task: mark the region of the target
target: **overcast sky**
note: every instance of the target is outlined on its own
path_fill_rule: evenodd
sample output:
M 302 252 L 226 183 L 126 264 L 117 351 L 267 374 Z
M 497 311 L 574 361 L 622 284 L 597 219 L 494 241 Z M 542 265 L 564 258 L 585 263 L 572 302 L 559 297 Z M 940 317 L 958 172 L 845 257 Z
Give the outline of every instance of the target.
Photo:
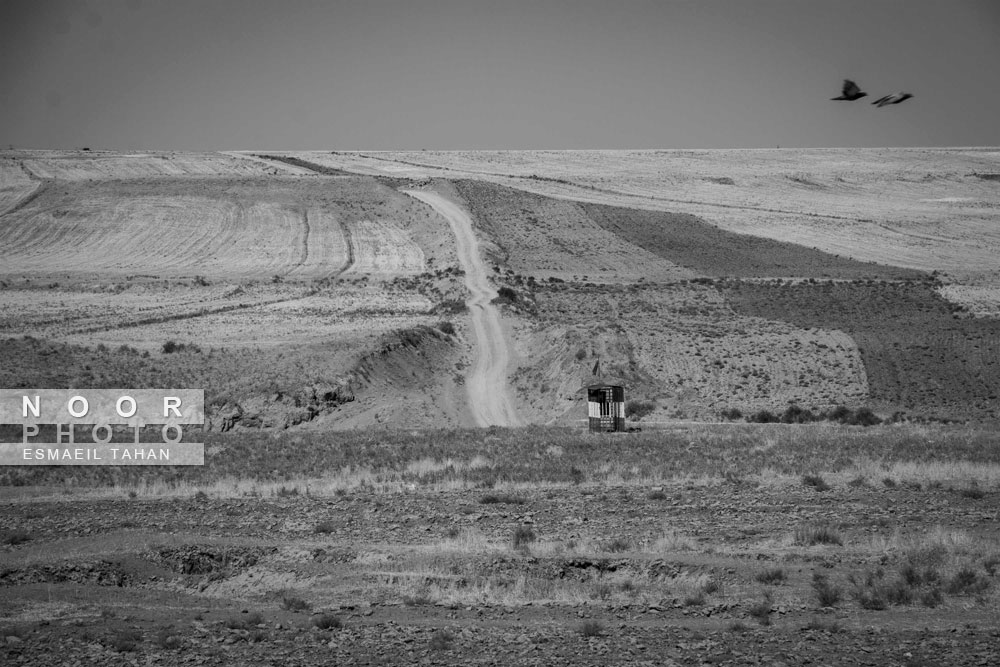
M 2 147 L 209 150 L 240 149 L 510 149 L 963 146 L 1000 145 L 1000 0 L 495 0 L 368 0 L 346 1 L 252 0 L 0 0 L 0 143 Z M 844 78 L 854 78 L 870 96 L 855 102 L 834 102 Z M 899 90 L 916 96 L 901 104 L 878 109 L 869 102 Z

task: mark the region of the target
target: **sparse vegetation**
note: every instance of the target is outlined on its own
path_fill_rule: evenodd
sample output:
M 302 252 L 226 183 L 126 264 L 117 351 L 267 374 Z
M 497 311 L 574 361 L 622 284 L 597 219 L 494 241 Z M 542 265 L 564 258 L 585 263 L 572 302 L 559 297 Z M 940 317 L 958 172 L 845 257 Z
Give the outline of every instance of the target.
M 439 629 L 432 633 L 428 648 L 433 651 L 447 651 L 451 649 L 455 639 L 454 635 L 447 630 Z
M 781 568 L 770 568 L 760 572 L 755 576 L 755 580 L 761 583 L 769 585 L 774 585 L 783 583 L 785 581 L 786 575 L 785 571 Z
M 0 544 L 15 546 L 26 543 L 32 539 L 32 535 L 27 529 L 12 529 L 0 532 Z
M 640 420 L 650 414 L 656 409 L 656 405 L 653 401 L 634 400 L 626 401 L 625 410 L 626 417 L 636 420 Z
M 803 526 L 796 529 L 794 537 L 795 544 L 807 546 L 822 545 L 834 545 L 839 546 L 843 544 L 843 540 L 839 532 L 834 528 L 825 524 Z
M 327 613 L 323 613 L 313 617 L 312 622 L 314 626 L 322 630 L 338 629 L 342 627 L 342 621 L 340 617 L 336 615 Z
M 330 534 L 336 532 L 337 528 L 335 522 L 327 520 L 316 524 L 313 529 L 313 532 L 317 534 Z
M 500 494 L 493 493 L 484 495 L 480 499 L 480 504 L 524 504 L 526 500 L 522 497 L 509 494 Z
M 515 549 L 519 549 L 524 548 L 537 540 L 536 535 L 530 526 L 520 525 L 514 529 L 512 537 L 512 547 Z
M 818 572 L 814 572 L 812 580 L 812 587 L 816 595 L 820 607 L 834 607 L 841 599 L 841 591 L 837 586 L 830 582 L 827 576 Z
M 824 480 L 822 476 L 812 474 L 814 475 L 807 475 L 803 476 L 803 483 L 807 486 L 811 487 L 818 491 L 829 491 L 831 488 L 829 484 Z
M 110 648 L 121 653 L 130 653 L 138 650 L 142 637 L 142 633 L 134 629 L 122 629 L 114 634 L 110 641 Z
M 751 604 L 748 608 L 748 613 L 757 620 L 760 625 L 767 626 L 771 624 L 771 614 L 773 610 L 773 601 L 770 592 L 765 592 L 761 599 Z
M 239 616 L 230 616 L 225 622 L 225 627 L 231 629 L 246 630 L 250 630 L 263 623 L 264 619 L 263 615 L 259 612 L 247 612 Z
M 284 594 L 281 599 L 281 607 L 285 610 L 295 612 L 306 612 L 310 610 L 311 606 L 309 603 L 300 597 L 292 594 Z

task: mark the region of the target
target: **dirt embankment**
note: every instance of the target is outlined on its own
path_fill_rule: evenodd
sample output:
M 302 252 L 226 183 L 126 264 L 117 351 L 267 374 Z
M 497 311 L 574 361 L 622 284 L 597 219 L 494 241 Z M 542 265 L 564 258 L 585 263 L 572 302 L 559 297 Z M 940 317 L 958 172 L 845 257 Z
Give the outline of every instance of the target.
M 468 214 L 455 204 L 436 192 L 413 190 L 406 193 L 429 205 L 449 222 L 456 238 L 459 259 L 465 274 L 465 281 L 471 295 L 467 303 L 471 312 L 476 351 L 475 360 L 467 379 L 469 403 L 476 424 L 480 426 L 515 426 L 521 424 L 507 381 L 509 353 L 498 310 L 490 301 L 497 296 L 496 290 L 490 285 Z

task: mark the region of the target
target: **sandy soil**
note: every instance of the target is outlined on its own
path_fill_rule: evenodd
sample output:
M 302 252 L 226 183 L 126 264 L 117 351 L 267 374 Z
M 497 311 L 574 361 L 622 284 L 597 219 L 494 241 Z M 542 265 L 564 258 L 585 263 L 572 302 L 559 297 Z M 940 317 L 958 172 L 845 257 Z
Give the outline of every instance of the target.
M 476 348 L 475 360 L 467 378 L 467 383 L 470 407 L 478 426 L 516 426 L 521 424 L 508 388 L 507 377 L 509 355 L 498 309 L 489 302 L 498 294 L 488 281 L 485 265 L 479 254 L 477 241 L 472 229 L 472 221 L 462 209 L 436 192 L 409 190 L 408 194 L 426 203 L 448 220 L 455 235 L 459 259 L 465 272 L 465 283 L 471 295 L 467 302 L 471 315 Z

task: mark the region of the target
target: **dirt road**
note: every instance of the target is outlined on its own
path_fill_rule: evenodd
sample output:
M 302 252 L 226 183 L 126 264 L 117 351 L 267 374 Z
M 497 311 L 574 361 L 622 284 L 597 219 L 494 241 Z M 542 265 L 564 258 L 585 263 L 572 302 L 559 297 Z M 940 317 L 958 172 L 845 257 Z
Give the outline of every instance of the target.
M 438 193 L 429 191 L 404 191 L 430 206 L 448 221 L 456 237 L 458 257 L 465 273 L 465 283 L 471 294 L 467 304 L 471 313 L 476 350 L 474 364 L 466 380 L 470 410 L 478 426 L 521 426 L 506 378 L 509 354 L 501 323 L 498 309 L 489 302 L 498 295 L 488 281 L 486 269 L 478 251 L 478 244 L 473 231 L 471 218 L 461 208 Z

